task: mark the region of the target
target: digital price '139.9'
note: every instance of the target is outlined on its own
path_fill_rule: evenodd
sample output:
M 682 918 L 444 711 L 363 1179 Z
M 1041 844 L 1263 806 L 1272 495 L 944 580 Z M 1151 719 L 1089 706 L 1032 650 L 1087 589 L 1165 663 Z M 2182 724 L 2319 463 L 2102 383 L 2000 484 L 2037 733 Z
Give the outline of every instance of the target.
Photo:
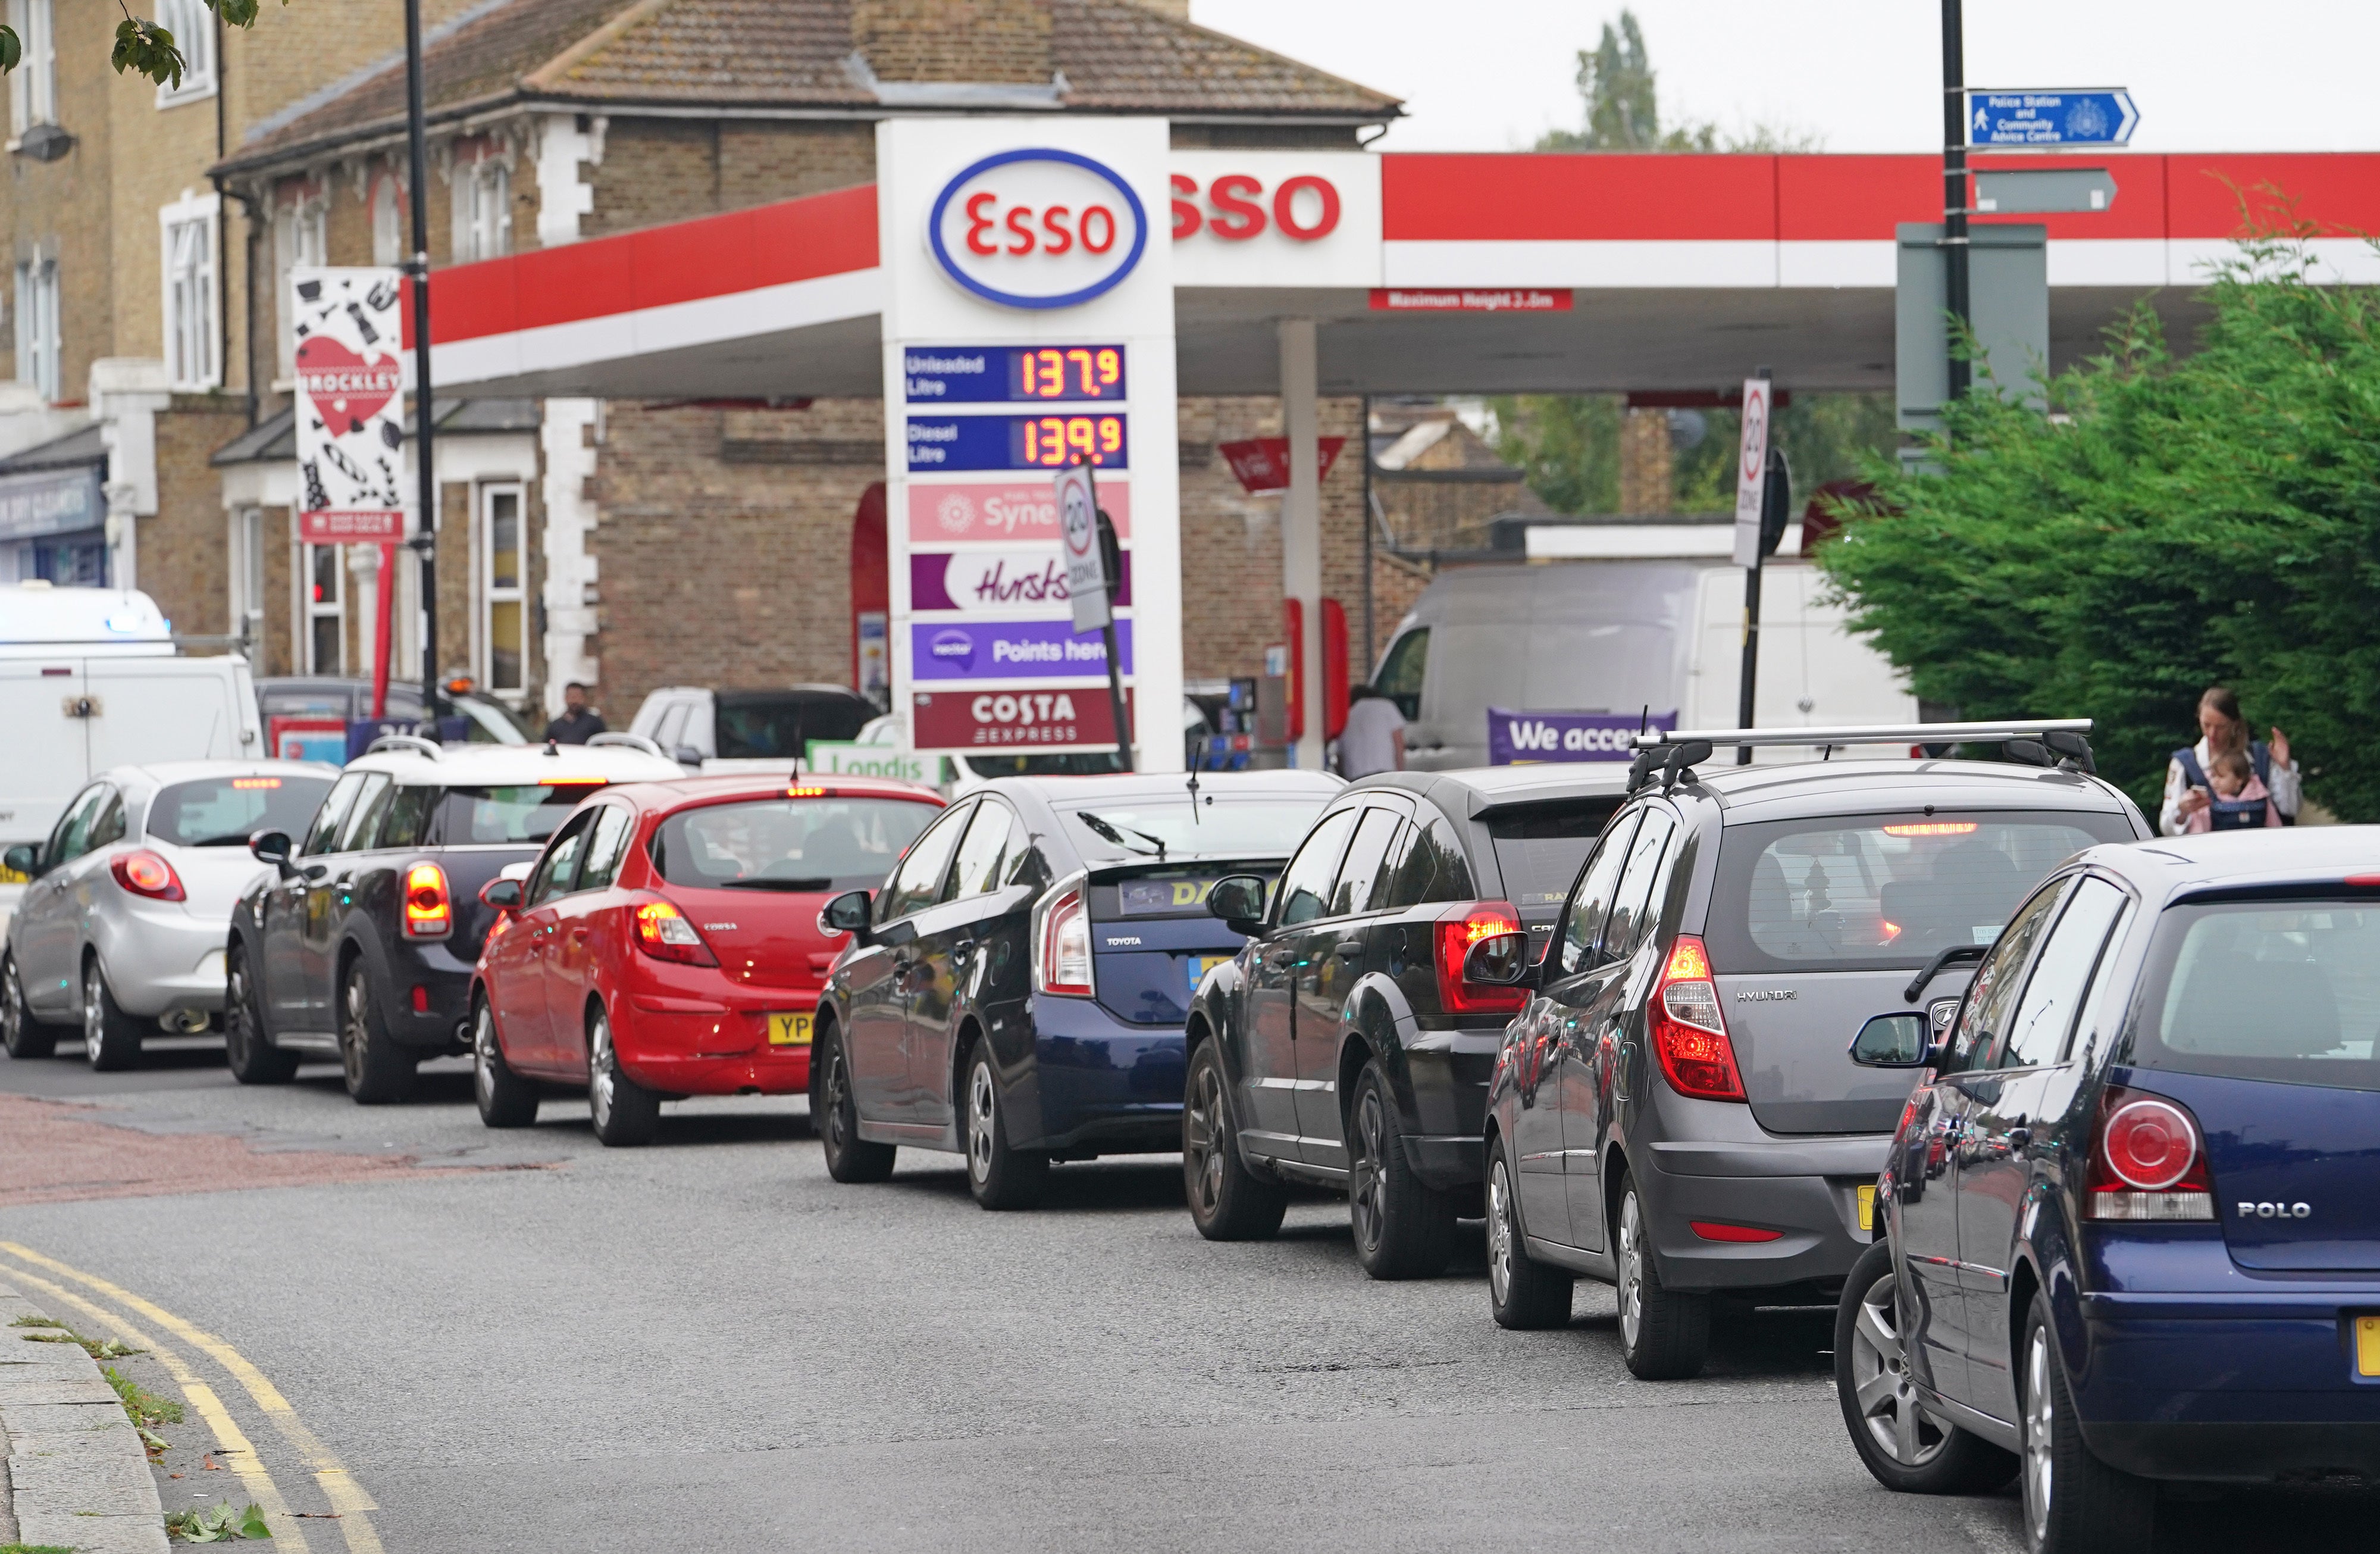
M 1012 424 L 1012 456 L 1020 466 L 1059 468 L 1080 462 L 1097 466 L 1110 462 L 1123 449 L 1123 420 L 1117 416 L 1051 416 L 1017 418 Z

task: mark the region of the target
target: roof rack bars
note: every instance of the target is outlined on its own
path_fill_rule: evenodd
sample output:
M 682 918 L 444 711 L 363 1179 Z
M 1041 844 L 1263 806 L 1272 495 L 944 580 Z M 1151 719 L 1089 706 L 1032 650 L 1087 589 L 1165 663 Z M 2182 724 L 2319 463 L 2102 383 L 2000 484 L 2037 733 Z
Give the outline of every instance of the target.
M 584 743 L 589 748 L 602 746 L 630 748 L 659 758 L 668 759 L 666 754 L 656 741 L 646 736 L 625 732 L 605 731 L 593 734 Z
M 412 753 L 434 761 L 443 760 L 443 748 L 434 741 L 411 734 L 391 733 L 379 736 L 369 744 L 364 753 L 370 754 L 385 752 Z
M 1633 736 L 1632 743 L 1638 750 L 1705 740 L 1715 746 L 1844 746 L 1865 744 L 2001 742 L 2012 740 L 2038 740 L 2048 733 L 2089 734 L 2095 724 L 2090 717 L 1975 722 L 1709 730 L 1676 730 L 1666 733 L 1646 732 Z

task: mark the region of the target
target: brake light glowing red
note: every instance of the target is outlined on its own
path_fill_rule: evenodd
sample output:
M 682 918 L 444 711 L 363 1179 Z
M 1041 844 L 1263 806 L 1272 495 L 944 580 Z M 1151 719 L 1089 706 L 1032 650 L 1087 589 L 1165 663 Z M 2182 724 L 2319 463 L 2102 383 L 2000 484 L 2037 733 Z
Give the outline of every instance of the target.
M 1522 988 L 1466 983 L 1462 978 L 1463 962 L 1471 947 L 1486 937 L 1523 931 L 1516 909 L 1505 900 L 1484 900 L 1451 909 L 1437 924 L 1437 971 L 1443 1012 L 1463 1014 L 1515 1012 L 1525 1007 L 1527 995 Z
M 638 904 L 633 919 L 635 941 L 639 950 L 654 959 L 683 964 L 717 966 L 718 961 L 695 927 L 673 902 L 663 899 L 654 899 Z
M 1721 1010 L 1706 948 L 1695 936 L 1678 936 L 1649 1004 L 1647 1014 L 1650 1040 L 1668 1083 L 1681 1095 L 1694 1098 L 1742 1102 L 1746 1098 Z
M 2084 1197 L 2086 1218 L 2096 1220 L 2138 1221 L 2211 1221 L 2216 1218 L 2210 1172 L 2199 1128 L 2186 1107 L 2168 1098 L 2111 1085 L 2102 1098 L 2099 1121 L 2095 1132 Z
M 417 939 L 444 937 L 452 932 L 453 912 L 447 879 L 440 864 L 424 862 L 409 865 L 404 879 L 402 916 L 404 936 Z
M 1073 889 L 1057 899 L 1044 913 L 1036 941 L 1034 981 L 1037 993 L 1086 997 L 1094 996 L 1093 968 L 1087 905 L 1081 889 Z
M 1979 822 L 1939 822 L 1888 824 L 1882 827 L 1885 834 L 1898 838 L 1966 836 L 1979 829 Z
M 116 855 L 111 862 L 110 870 L 117 884 L 128 892 L 152 899 L 176 901 L 186 899 L 186 892 L 170 863 L 158 853 L 143 849 Z

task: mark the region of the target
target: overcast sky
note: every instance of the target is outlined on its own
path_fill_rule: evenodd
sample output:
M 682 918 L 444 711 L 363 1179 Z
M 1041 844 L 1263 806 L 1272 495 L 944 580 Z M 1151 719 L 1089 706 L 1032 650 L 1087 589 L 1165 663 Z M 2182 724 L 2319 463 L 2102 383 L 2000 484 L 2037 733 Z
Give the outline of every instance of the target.
M 1988 0 L 1966 6 L 1967 82 L 1988 87 L 2129 87 L 2143 116 L 2131 147 L 2147 151 L 2380 150 L 2380 98 L 2369 80 L 2380 55 L 2380 3 L 2353 0 Z M 1409 116 L 1384 141 L 1390 150 L 1523 150 L 1548 128 L 1579 124 L 1575 57 L 1621 9 L 1602 0 L 1191 0 L 1196 20 L 1403 98 Z M 1658 80 L 1662 123 L 1708 118 L 1738 130 L 1758 121 L 1818 133 L 1827 151 L 1920 151 L 1940 147 L 1939 7 L 1921 0 L 1634 0 Z

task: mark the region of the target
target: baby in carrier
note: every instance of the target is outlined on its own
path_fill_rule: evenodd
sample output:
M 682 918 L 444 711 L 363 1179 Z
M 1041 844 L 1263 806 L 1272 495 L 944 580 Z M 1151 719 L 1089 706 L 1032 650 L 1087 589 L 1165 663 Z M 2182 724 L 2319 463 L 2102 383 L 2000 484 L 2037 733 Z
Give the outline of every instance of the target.
M 2243 749 L 2216 753 L 2208 763 L 2206 773 L 2211 792 L 2210 805 L 2189 816 L 2185 826 L 2190 833 L 2282 826 L 2282 820 L 2265 784 L 2258 777 L 2251 754 Z

